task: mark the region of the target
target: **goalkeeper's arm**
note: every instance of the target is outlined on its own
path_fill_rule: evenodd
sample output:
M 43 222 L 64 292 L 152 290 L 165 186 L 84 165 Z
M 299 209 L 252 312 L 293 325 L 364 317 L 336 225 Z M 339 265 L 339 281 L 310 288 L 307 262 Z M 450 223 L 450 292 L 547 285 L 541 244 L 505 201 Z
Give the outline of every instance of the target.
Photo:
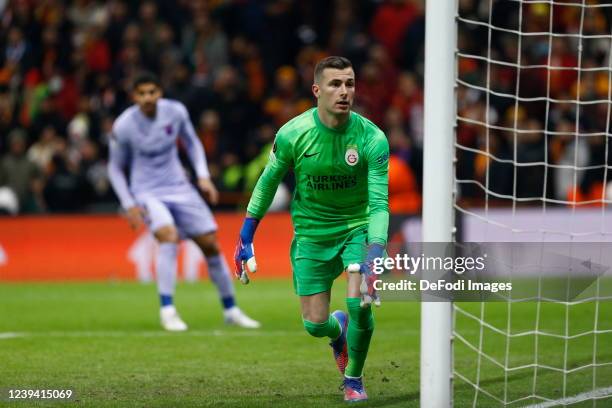
M 361 306 L 366 307 L 373 303 L 379 306 L 380 302 L 374 286 L 376 278 L 371 269 L 374 259 L 383 256 L 385 246 L 387 242 L 389 213 L 388 208 L 388 174 L 389 146 L 384 133 L 379 132 L 372 137 L 366 148 L 366 157 L 368 165 L 368 202 L 369 206 L 368 245 L 367 255 L 364 263 L 360 265 L 351 265 L 348 272 L 355 272 L 359 271 L 362 275 L 362 283 L 360 289 L 362 296 Z
M 380 245 L 384 247 L 387 242 L 389 216 L 388 197 L 388 176 L 389 154 L 389 146 L 386 138 L 383 132 L 379 131 L 370 141 L 366 147 L 366 157 L 368 165 L 368 198 L 369 210 L 368 243 Z
M 279 184 L 291 166 L 290 146 L 284 142 L 280 134 L 278 134 L 267 164 L 255 187 L 247 208 L 247 214 L 242 227 L 234 256 L 236 275 L 245 284 L 249 282 L 248 273 L 256 272 L 257 268 L 254 253 L 253 240 L 255 232 L 260 220 L 262 219 L 270 206 Z

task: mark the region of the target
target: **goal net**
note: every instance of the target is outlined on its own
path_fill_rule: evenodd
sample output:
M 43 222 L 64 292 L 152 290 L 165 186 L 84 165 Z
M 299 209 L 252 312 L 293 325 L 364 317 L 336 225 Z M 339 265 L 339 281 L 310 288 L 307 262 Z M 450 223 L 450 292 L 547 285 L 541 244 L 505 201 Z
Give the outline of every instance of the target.
M 456 64 L 455 200 L 456 220 L 461 220 L 457 240 L 480 242 L 566 242 L 572 245 L 587 242 L 598 250 L 599 257 L 588 260 L 608 268 L 612 266 L 606 244 L 612 242 L 612 215 L 608 207 L 612 202 L 610 125 L 612 101 L 612 3 L 593 0 L 475 0 L 458 2 Z M 601 407 L 612 406 L 612 312 L 609 282 L 603 277 L 586 286 L 579 296 L 559 300 L 509 297 L 505 302 L 455 303 L 452 310 L 453 366 L 453 400 L 455 406 L 576 406 Z M 545 281 L 533 280 L 535 292 L 541 295 Z

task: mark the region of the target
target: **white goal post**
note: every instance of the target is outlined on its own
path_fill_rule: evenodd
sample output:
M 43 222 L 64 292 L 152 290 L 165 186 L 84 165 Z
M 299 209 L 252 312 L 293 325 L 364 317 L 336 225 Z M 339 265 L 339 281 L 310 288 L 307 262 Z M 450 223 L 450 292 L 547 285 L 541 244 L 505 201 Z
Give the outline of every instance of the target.
M 455 63 L 456 25 L 455 20 L 457 9 L 457 0 L 426 0 L 425 76 L 423 200 L 423 242 L 451 242 L 453 232 L 453 191 L 454 127 L 456 110 L 454 89 L 456 74 Z M 420 398 L 420 407 L 444 408 L 451 406 L 452 400 L 451 326 L 452 306 L 451 302 L 421 302 Z
M 542 243 L 570 242 L 570 251 L 585 242 L 598 243 L 601 255 L 592 259 L 606 270 L 612 270 L 612 218 L 609 213 L 612 203 L 612 59 L 612 1 L 587 0 L 426 0 L 423 203 L 422 242 L 453 242 L 458 224 L 466 241 Z M 542 279 L 536 281 L 537 294 L 532 298 L 508 297 L 499 304 L 445 302 L 423 295 L 421 305 L 420 358 L 420 407 L 447 408 L 455 403 L 467 406 L 549 407 L 574 405 L 600 407 L 612 405 L 612 278 L 602 272 L 589 285 L 581 298 L 568 296 L 560 299 L 544 297 Z M 461 193 L 483 208 L 466 205 Z M 591 271 L 591 257 L 584 264 Z M 541 259 L 535 267 L 543 269 Z M 462 222 L 456 223 L 455 212 Z

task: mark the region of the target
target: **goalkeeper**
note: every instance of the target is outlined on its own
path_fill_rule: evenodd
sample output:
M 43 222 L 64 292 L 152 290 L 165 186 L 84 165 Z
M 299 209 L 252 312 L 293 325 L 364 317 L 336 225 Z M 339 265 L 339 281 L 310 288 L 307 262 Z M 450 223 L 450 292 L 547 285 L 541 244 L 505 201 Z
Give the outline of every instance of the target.
M 291 258 L 294 288 L 300 299 L 304 327 L 309 334 L 316 337 L 329 337 L 337 365 L 344 378 L 345 401 L 359 401 L 368 399 L 361 378 L 374 326 L 371 304 L 379 301 L 373 286 L 375 276 L 371 270 L 371 260 L 383 255 L 387 238 L 388 218 L 388 169 L 389 147 L 384 133 L 365 117 L 351 111 L 355 93 L 355 75 L 350 61 L 342 57 L 332 56 L 319 61 L 315 68 L 312 90 L 318 106 L 292 119 L 279 130 L 265 170 L 258 181 L 248 206 L 235 254 L 236 272 L 243 283 L 248 283 L 248 272 L 255 272 L 256 268 L 253 246 L 253 237 L 258 224 L 268 209 L 279 184 L 289 169 L 293 169 L 296 179 L 296 188 L 292 201 L 292 218 L 295 234 L 291 247 Z M 329 312 L 331 288 L 334 280 L 345 271 L 348 276 L 347 302 L 348 314 L 342 311 Z

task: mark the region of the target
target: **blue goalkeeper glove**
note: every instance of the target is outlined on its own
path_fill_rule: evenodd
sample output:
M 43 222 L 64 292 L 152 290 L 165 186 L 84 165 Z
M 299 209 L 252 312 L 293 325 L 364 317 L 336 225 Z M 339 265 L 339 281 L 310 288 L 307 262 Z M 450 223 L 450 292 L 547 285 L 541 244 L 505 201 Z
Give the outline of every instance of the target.
M 373 302 L 375 306 L 380 306 L 381 302 L 374 285 L 375 281 L 378 280 L 378 275 L 373 272 L 373 263 L 375 258 L 383 257 L 384 253 L 384 246 L 380 244 L 369 244 L 365 262 L 358 264 L 352 264 L 348 266 L 348 272 L 354 273 L 359 272 L 361 275 L 361 282 L 360 287 L 361 299 L 360 306 L 363 308 L 370 306 Z
M 255 259 L 253 242 L 254 234 L 258 225 L 259 221 L 258 219 L 247 217 L 244 221 L 243 225 L 241 229 L 239 239 L 235 249 L 234 257 L 235 267 L 235 273 L 238 279 L 244 284 L 249 284 L 249 278 L 248 273 L 255 273 L 257 269 L 257 265 Z

